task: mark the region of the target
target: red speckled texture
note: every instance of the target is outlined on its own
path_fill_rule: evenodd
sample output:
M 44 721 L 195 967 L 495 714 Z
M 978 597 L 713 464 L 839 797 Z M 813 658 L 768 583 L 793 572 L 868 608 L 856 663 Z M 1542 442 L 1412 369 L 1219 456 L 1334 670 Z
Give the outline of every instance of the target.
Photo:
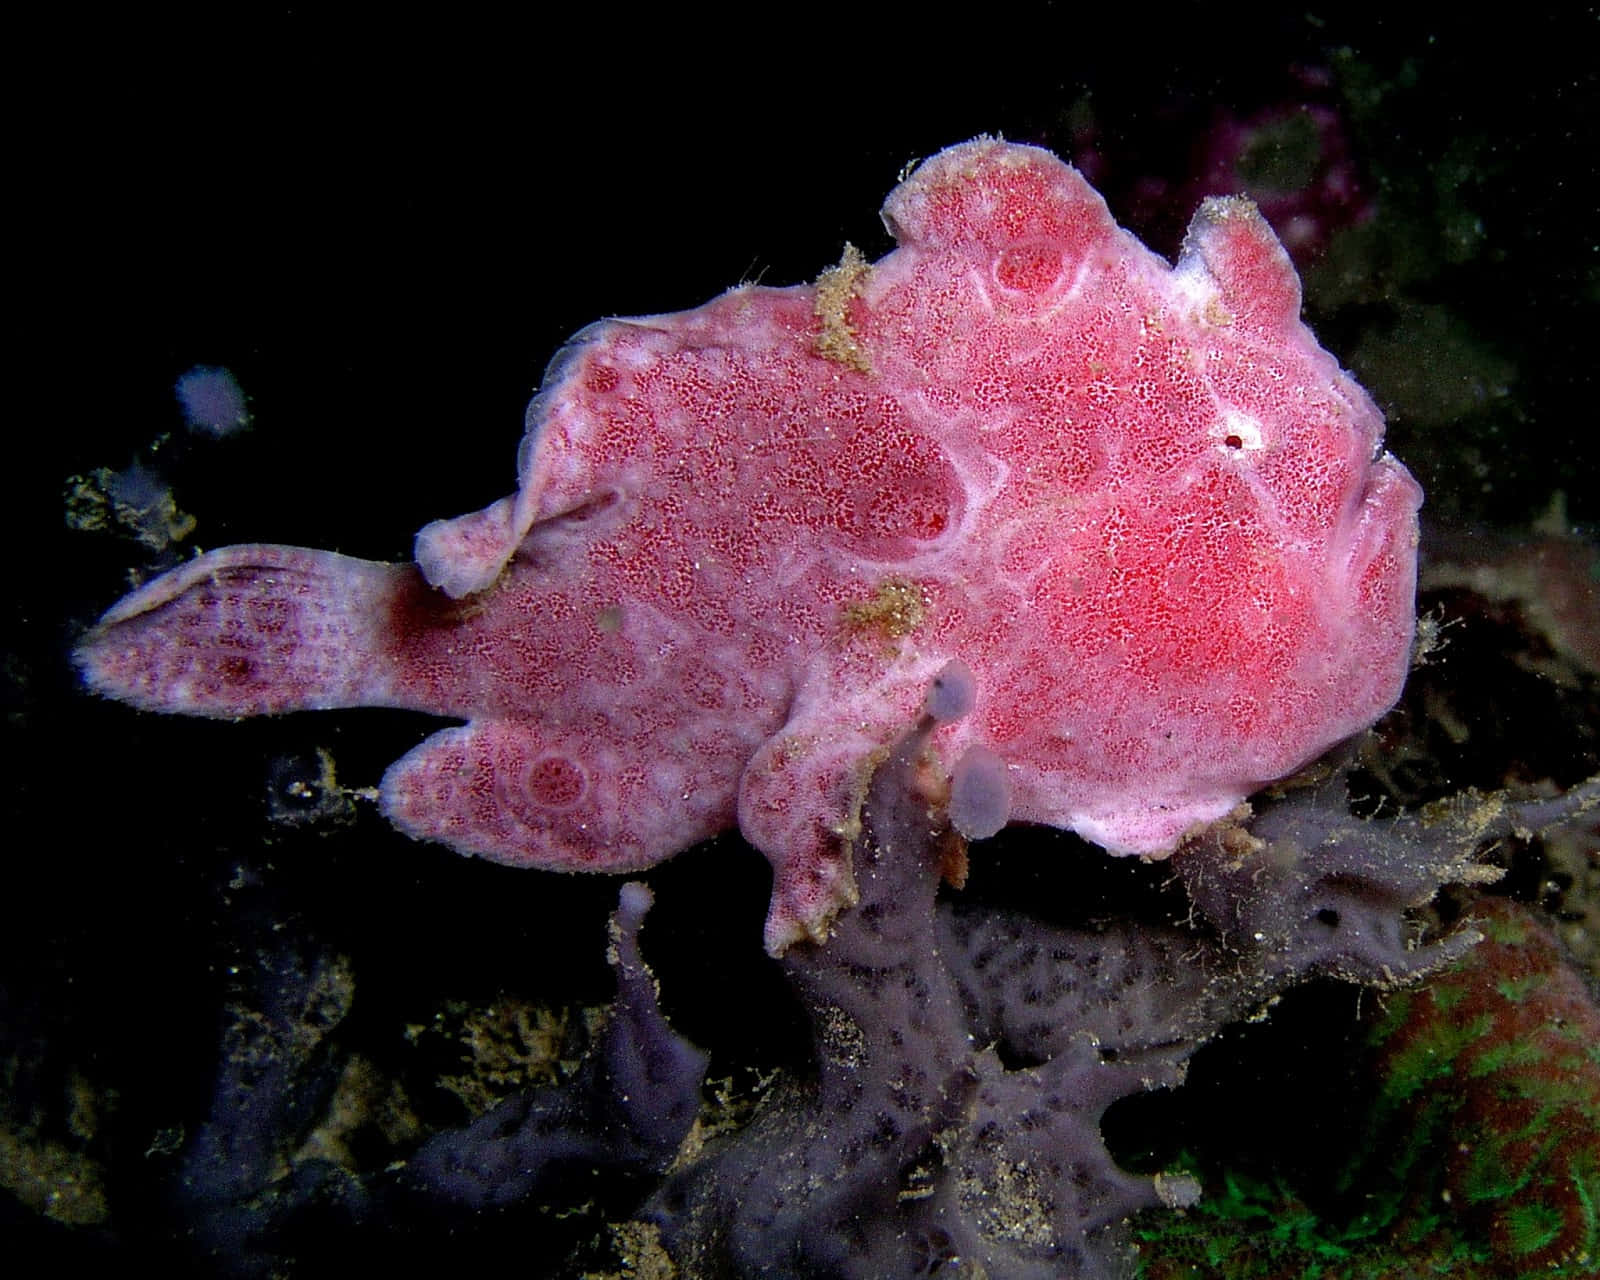
M 90 684 L 140 706 L 221 716 L 340 704 L 400 705 L 463 718 L 394 765 L 381 786 L 384 809 L 403 830 L 501 861 L 561 869 L 637 870 L 736 822 L 776 869 L 768 948 L 824 933 L 833 911 L 853 900 L 848 848 L 869 756 L 914 719 L 931 678 L 954 657 L 977 674 L 976 713 L 935 733 L 934 749 L 948 765 L 973 745 L 990 748 L 1010 769 L 1014 818 L 1072 828 L 1116 853 L 1166 854 L 1188 830 L 1370 723 L 1398 697 L 1411 649 L 1418 486 L 1382 446 L 1382 416 L 1299 321 L 1299 283 L 1283 250 L 1248 201 L 1207 201 L 1174 269 L 1115 226 L 1101 198 L 1071 168 L 1039 149 L 981 140 L 936 155 L 890 196 L 884 214 L 901 247 L 871 267 L 841 268 L 829 290 L 739 288 L 692 312 L 593 325 L 560 355 L 530 409 L 517 496 L 419 534 L 417 571 L 280 548 L 233 548 L 196 561 L 117 605 L 78 653 Z

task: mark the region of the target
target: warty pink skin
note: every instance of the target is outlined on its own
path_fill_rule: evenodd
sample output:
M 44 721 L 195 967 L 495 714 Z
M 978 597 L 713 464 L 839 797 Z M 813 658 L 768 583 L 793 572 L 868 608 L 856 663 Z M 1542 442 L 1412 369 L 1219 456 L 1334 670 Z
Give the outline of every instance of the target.
M 563 870 L 636 871 L 735 823 L 775 868 L 767 948 L 824 936 L 833 913 L 854 900 L 849 844 L 873 756 L 916 717 L 932 677 L 957 658 L 977 677 L 976 712 L 934 734 L 938 762 L 957 773 L 965 751 L 1009 771 L 1012 819 L 1070 828 L 1115 853 L 1164 856 L 1191 830 L 1375 720 L 1399 696 L 1412 640 L 1418 485 L 1382 445 L 1381 414 L 1299 321 L 1300 284 L 1282 248 L 1248 201 L 1211 199 L 1200 208 L 1175 268 L 1115 226 L 1102 200 L 1076 172 L 1045 151 L 983 139 L 937 154 L 891 194 L 883 213 L 900 247 L 870 267 L 849 257 L 814 287 L 734 289 L 695 311 L 592 325 L 558 356 L 529 410 L 519 492 L 481 512 L 424 528 L 413 567 L 274 546 L 228 547 L 156 579 L 111 609 L 76 655 L 90 686 L 141 708 L 226 717 L 358 704 L 414 708 L 467 722 L 434 735 L 387 771 L 382 809 L 405 832 L 508 863 Z

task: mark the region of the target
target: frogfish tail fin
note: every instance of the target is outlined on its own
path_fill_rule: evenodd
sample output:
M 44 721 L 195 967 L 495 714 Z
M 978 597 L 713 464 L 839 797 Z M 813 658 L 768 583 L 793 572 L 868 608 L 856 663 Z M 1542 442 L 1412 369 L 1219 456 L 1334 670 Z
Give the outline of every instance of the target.
M 208 553 L 155 579 L 114 605 L 85 637 L 71 656 L 87 685 L 101 694 L 143 709 L 221 718 L 362 705 L 393 705 L 396 674 L 382 637 L 391 604 L 415 570 L 325 552 L 271 545 L 241 545 Z

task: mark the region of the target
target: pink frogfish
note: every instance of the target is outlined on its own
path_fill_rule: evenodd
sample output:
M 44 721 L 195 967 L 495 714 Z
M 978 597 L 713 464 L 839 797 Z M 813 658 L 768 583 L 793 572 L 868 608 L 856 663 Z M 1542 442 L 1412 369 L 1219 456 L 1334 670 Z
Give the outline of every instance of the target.
M 968 836 L 1017 820 L 1070 829 L 1112 853 L 1156 856 L 1379 717 L 1399 697 L 1412 644 L 1419 486 L 1384 447 L 1381 413 L 1300 321 L 1300 283 L 1281 245 L 1248 200 L 1207 199 L 1195 215 L 1175 267 L 1115 225 L 1103 200 L 1074 169 L 1044 150 L 983 138 L 934 155 L 891 193 L 882 214 L 899 247 L 871 265 L 852 249 L 813 286 L 735 288 L 694 311 L 592 324 L 556 356 L 527 412 L 516 493 L 478 512 L 423 527 L 410 565 L 272 545 L 224 547 L 153 580 L 109 609 L 74 655 L 89 687 L 139 708 L 223 718 L 359 705 L 414 709 L 454 720 L 390 767 L 379 788 L 382 812 L 405 833 L 505 863 L 557 870 L 634 872 L 733 825 L 773 864 L 767 949 L 826 936 L 830 919 L 856 899 L 850 854 L 867 777 L 947 672 L 970 684 L 975 710 L 933 734 L 929 770 L 949 777 L 951 813 Z

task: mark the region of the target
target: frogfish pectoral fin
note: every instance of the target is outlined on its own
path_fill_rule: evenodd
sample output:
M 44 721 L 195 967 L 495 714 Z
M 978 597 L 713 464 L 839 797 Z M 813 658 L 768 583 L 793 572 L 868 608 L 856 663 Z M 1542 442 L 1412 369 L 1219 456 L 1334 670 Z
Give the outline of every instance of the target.
M 435 733 L 388 769 L 379 788 L 380 807 L 389 821 L 413 838 L 441 841 L 460 852 L 511 865 L 562 871 L 628 872 L 643 869 L 732 825 L 734 762 L 706 759 L 704 776 L 667 777 L 675 761 L 637 762 L 591 734 L 564 734 L 527 721 L 486 718 Z
M 459 517 L 434 521 L 418 531 L 413 552 L 418 566 L 428 583 L 457 601 L 491 585 L 509 562 L 527 528 L 517 524 L 517 499 L 513 496 L 496 501 L 483 509 Z

